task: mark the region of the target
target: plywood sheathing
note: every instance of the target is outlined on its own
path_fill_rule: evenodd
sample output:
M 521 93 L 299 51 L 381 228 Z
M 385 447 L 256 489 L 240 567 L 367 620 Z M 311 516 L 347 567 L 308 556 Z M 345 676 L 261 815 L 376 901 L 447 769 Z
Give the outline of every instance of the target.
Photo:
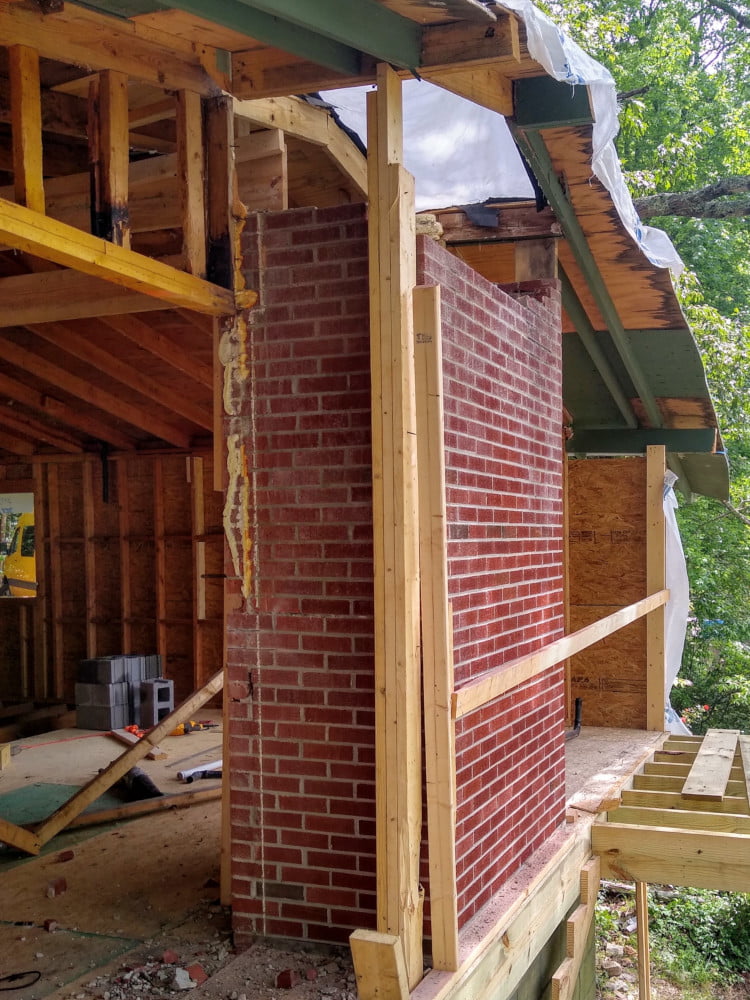
M 569 466 L 570 628 L 575 630 L 641 598 L 646 594 L 646 471 L 644 458 L 571 460 Z M 620 727 L 643 729 L 646 724 L 646 622 L 642 619 L 571 659 L 571 696 L 583 698 L 583 720 L 585 725 Z

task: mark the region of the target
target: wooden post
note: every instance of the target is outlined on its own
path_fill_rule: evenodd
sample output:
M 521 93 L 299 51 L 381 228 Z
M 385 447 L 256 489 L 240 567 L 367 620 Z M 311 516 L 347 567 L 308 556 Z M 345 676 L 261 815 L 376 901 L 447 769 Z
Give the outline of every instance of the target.
M 647 591 L 649 595 L 666 588 L 666 526 L 663 505 L 664 480 L 666 465 L 664 446 L 649 446 L 647 450 L 646 501 L 647 534 L 646 539 Z M 646 728 L 650 730 L 663 731 L 666 694 L 665 631 L 665 606 L 659 606 L 647 616 L 646 719 Z
M 130 227 L 128 201 L 129 155 L 128 77 L 125 73 L 108 70 L 100 74 L 99 97 L 100 152 L 101 162 L 101 203 L 97 208 L 99 215 L 98 234 L 109 241 L 126 248 L 130 248 Z
M 207 276 L 210 281 L 225 288 L 234 288 L 235 253 L 233 217 L 234 189 L 233 149 L 234 143 L 234 126 L 233 103 L 230 97 L 222 96 L 205 101 L 206 119 L 207 220 Z
M 197 93 L 183 90 L 176 94 L 176 116 L 178 167 L 177 177 L 180 188 L 183 238 L 183 253 L 186 270 L 200 277 L 206 277 L 205 168 L 201 98 Z
M 557 277 L 557 241 L 553 239 L 528 239 L 517 241 L 515 245 L 515 280 L 519 282 Z
M 441 335 L 440 289 L 435 286 L 414 288 L 415 357 L 419 491 L 420 583 L 422 615 L 422 646 L 428 850 L 430 873 L 430 906 L 432 937 L 432 964 L 435 969 L 454 971 L 458 966 L 458 930 L 456 876 L 456 785 L 455 730 L 451 710 L 454 676 L 451 611 L 448 599 L 448 584 L 442 358 Z
M 47 470 L 47 503 L 50 543 L 49 564 L 51 568 L 51 599 L 50 616 L 52 628 L 53 672 L 53 683 L 52 696 L 58 699 L 63 698 L 64 688 L 64 626 L 62 618 L 63 588 L 61 569 L 62 561 L 60 506 L 58 469 L 56 464 L 50 463 Z
M 154 531 L 155 567 L 155 591 L 157 650 L 162 659 L 163 669 L 167 670 L 167 661 L 168 649 L 167 642 L 168 630 L 166 622 L 167 613 L 166 608 L 166 532 L 164 498 L 164 485 L 163 460 L 158 456 L 154 461 L 153 472 Z
M 11 119 L 15 199 L 17 203 L 40 213 L 45 213 L 45 198 L 43 180 L 41 99 L 38 52 L 24 45 L 11 45 L 8 50 L 9 71 L 11 92 Z
M 418 518 L 412 291 L 416 278 L 414 181 L 402 168 L 402 120 L 400 80 L 388 66 L 378 67 L 378 90 L 368 95 L 370 312 L 371 334 L 375 628 L 376 815 L 377 931 L 399 937 L 403 945 L 409 989 L 421 979 L 423 971 L 419 857 L 421 826 L 421 723 L 419 643 Z
M 650 952 L 648 910 L 647 882 L 636 881 L 636 909 L 639 993 L 640 1000 L 650 1000 L 651 993 L 650 988 Z

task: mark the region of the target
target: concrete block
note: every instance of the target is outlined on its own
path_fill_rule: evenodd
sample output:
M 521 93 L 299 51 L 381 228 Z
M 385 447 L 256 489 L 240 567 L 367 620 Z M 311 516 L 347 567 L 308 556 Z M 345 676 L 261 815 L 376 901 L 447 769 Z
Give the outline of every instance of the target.
M 90 706 L 106 707 L 120 705 L 124 706 L 128 704 L 129 696 L 129 685 L 125 682 L 113 684 L 81 683 L 75 683 L 75 698 L 77 707 Z
M 140 725 L 146 728 L 156 725 L 160 721 L 174 709 L 174 688 L 173 681 L 162 678 L 142 681 L 140 685 Z
M 107 731 L 122 728 L 129 724 L 128 720 L 129 714 L 127 704 L 110 706 L 82 706 L 77 708 L 77 728 Z
M 128 678 L 123 657 L 116 655 L 83 660 L 79 662 L 76 681 L 83 683 L 96 684 L 112 684 L 125 682 Z

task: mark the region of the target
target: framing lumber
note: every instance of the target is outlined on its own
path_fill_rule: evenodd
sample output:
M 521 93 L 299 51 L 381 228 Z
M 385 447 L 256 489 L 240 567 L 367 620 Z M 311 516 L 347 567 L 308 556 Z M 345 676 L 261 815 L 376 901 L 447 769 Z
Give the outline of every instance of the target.
M 455 726 L 451 717 L 451 699 L 454 679 L 451 611 L 448 599 L 447 519 L 445 496 L 445 469 L 440 288 L 433 286 L 413 289 L 419 488 L 420 586 L 422 614 L 422 648 L 428 855 L 430 870 L 430 903 L 432 950 L 432 967 L 455 971 L 458 961 L 458 929 L 456 875 L 456 813 Z
M 5 327 L 97 317 L 123 313 L 164 310 L 164 303 L 149 295 L 140 294 L 122 286 L 70 269 L 57 269 L 42 272 L 11 276 L 0 279 L 0 324 Z
M 378 90 L 368 96 L 370 221 L 369 234 L 372 385 L 375 617 L 376 811 L 377 931 L 399 937 L 403 944 L 409 989 L 422 977 L 422 935 L 419 866 L 421 823 L 421 722 L 419 640 L 418 517 L 412 292 L 416 273 L 414 181 L 401 167 L 403 148 L 400 80 L 388 66 L 378 67 Z
M 504 116 L 512 116 L 514 106 L 512 84 L 499 67 L 492 65 L 474 67 L 457 71 L 453 68 L 449 71 L 423 70 L 420 75 L 432 83 L 448 91 Z
M 190 443 L 189 435 L 126 400 L 116 399 L 96 385 L 61 368 L 42 357 L 6 339 L 3 344 L 3 355 L 6 361 L 25 370 L 97 408 L 178 447 L 187 448 Z
M 537 652 L 514 659 L 494 670 L 490 671 L 458 689 L 452 699 L 454 718 L 458 719 L 533 677 L 568 658 L 665 604 L 669 596 L 669 591 L 664 589 L 549 644 Z
M 681 788 L 676 791 L 666 791 L 662 789 L 641 788 L 623 789 L 621 799 L 623 806 L 628 806 L 675 810 L 685 810 L 687 801 L 681 797 Z M 731 814 L 746 814 L 747 806 L 747 800 L 743 797 L 727 795 L 721 801 L 701 800 L 695 800 L 689 808 L 702 811 Z
M 739 735 L 739 745 L 740 755 L 746 783 L 746 792 L 750 802 L 750 736 L 744 735 Z
M 5 451 L 11 454 L 23 456 L 30 456 L 34 454 L 36 450 L 35 446 L 31 441 L 21 440 L 14 434 L 6 434 L 0 431 L 0 448 Z
M 233 152 L 235 143 L 234 128 L 233 101 L 227 95 L 206 102 L 206 157 L 207 191 L 206 203 L 207 217 L 207 276 L 211 282 L 228 289 L 234 288 L 235 270 L 234 224 L 233 213 L 235 197 L 234 182 Z
M 167 552 L 164 483 L 164 463 L 161 457 L 154 459 L 153 474 L 153 519 L 154 547 L 155 591 L 157 652 L 166 664 L 168 650 L 167 645 L 168 631 L 166 622 L 167 614 Z
M 407 1000 L 409 994 L 402 940 L 397 936 L 369 930 L 356 930 L 350 936 L 349 940 L 357 984 L 357 994 L 360 1000 Z
M 298 98 L 290 97 L 273 97 L 257 100 L 235 101 L 234 110 L 239 122 L 246 121 L 272 129 L 280 129 L 287 135 L 297 137 L 322 148 L 350 181 L 363 198 L 367 198 L 367 163 L 366 158 L 335 122 L 329 112 L 323 108 L 315 107 Z
M 170 339 L 136 316 L 128 315 L 115 315 L 107 318 L 106 324 L 144 350 L 149 352 L 204 386 L 208 387 L 212 386 L 213 376 L 211 367 L 190 356 Z
M 78 828 L 129 819 L 165 810 L 186 808 L 221 798 L 221 786 L 182 793 L 171 794 L 144 800 L 124 804 L 118 807 L 82 813 L 68 824 L 68 829 Z
M 747 863 L 747 836 L 742 834 L 667 829 L 606 822 L 592 827 L 592 848 L 601 857 L 603 877 L 627 881 L 660 883 L 737 892 L 750 892 L 750 867 Z
M 45 209 L 42 156 L 42 129 L 41 96 L 38 53 L 26 45 L 16 44 L 9 47 L 8 52 L 11 105 L 11 120 L 15 200 L 33 211 L 44 213 Z
M 93 419 L 88 415 L 49 395 L 38 391 L 0 372 L 0 393 L 4 396 L 44 413 L 60 423 L 77 429 L 95 439 L 104 439 L 110 444 L 128 451 L 135 447 L 135 440 L 120 432 L 98 419 Z M 38 524 L 36 528 L 37 534 L 39 530 Z
M 222 288 L 153 259 L 116 245 L 0 198 L 0 240 L 12 247 L 60 264 L 158 298 L 176 306 L 182 306 L 214 316 L 234 312 L 234 296 L 228 289 Z
M 97 205 L 92 205 L 95 221 L 92 232 L 115 244 L 126 248 L 130 248 L 130 225 L 128 201 L 129 185 L 129 136 L 128 79 L 125 73 L 112 70 L 101 72 L 98 86 L 99 106 L 98 126 L 99 180 Z
M 47 621 L 49 610 L 49 582 L 47 576 L 47 559 L 38 559 L 36 564 L 37 576 L 37 594 L 34 603 L 33 626 L 33 689 L 35 696 L 47 698 L 49 694 L 49 631 L 47 627 Z M 33 491 L 39 503 L 45 495 L 44 490 L 45 468 L 40 464 L 34 464 L 32 468 L 33 484 Z M 47 526 L 44 518 L 38 518 L 35 527 L 35 545 L 39 552 L 47 552 Z
M 36 828 L 35 833 L 40 844 L 45 844 L 77 817 L 101 794 L 117 782 L 165 736 L 170 734 L 178 725 L 190 719 L 194 712 L 222 689 L 224 680 L 223 671 L 217 671 L 205 686 L 193 694 L 172 712 L 166 716 L 148 733 L 84 786 L 70 799 L 60 807 Z
M 689 808 L 684 809 L 672 808 L 654 808 L 623 805 L 608 812 L 608 821 L 638 825 L 733 833 L 750 834 L 750 818 L 749 814 L 717 813 Z
M 197 404 L 181 393 L 172 391 L 144 371 L 137 369 L 96 344 L 97 324 L 90 320 L 74 327 L 63 323 L 27 324 L 27 328 L 36 335 L 60 348 L 67 353 L 85 362 L 143 396 L 207 430 L 212 429 L 212 420 L 209 410 Z
M 62 621 L 63 587 L 62 572 L 51 573 L 49 610 L 52 636 L 52 658 L 53 680 L 52 693 L 55 698 L 61 697 L 64 687 L 64 629 Z M 46 502 L 49 533 L 49 565 L 58 567 L 62 565 L 59 471 L 57 465 L 53 463 L 48 466 L 45 498 Z
M 666 523 L 663 504 L 666 455 L 664 446 L 647 446 L 646 458 L 646 584 L 649 594 L 666 587 Z M 666 673 L 666 659 L 665 632 L 666 628 L 665 605 L 660 605 L 647 616 L 646 713 L 646 726 L 648 730 L 663 731 L 665 727 Z
M 595 908 L 600 881 L 600 861 L 596 857 L 589 860 L 583 867 L 580 874 L 580 903 L 566 923 L 566 958 L 552 977 L 551 990 L 551 1000 L 569 1000 L 573 997 L 595 912 Z
M 0 4 L 0 35 L 6 45 L 23 44 L 33 47 L 43 57 L 59 61 L 62 54 L 68 62 L 96 70 L 115 70 L 163 88 L 187 89 L 209 97 L 229 88 L 226 76 L 218 71 L 219 60 L 216 50 L 149 27 L 135 21 L 97 13 L 72 3 L 52 16 L 46 16 L 18 3 Z
M 176 94 L 176 105 L 178 180 L 180 192 L 183 239 L 183 253 L 186 269 L 192 274 L 202 278 L 206 277 L 205 168 L 205 157 L 203 137 L 202 105 L 199 95 L 183 89 Z
M 682 790 L 682 797 L 686 799 L 721 801 L 726 793 L 737 782 L 730 782 L 731 771 L 738 742 L 739 730 L 710 729 L 704 738 L 695 760 Z M 743 780 L 742 787 L 745 792 L 748 787 Z
M 38 855 L 42 847 L 42 843 L 37 835 L 11 822 L 0 817 L 0 842 L 7 844 L 31 855 Z
M 11 430 L 29 439 L 33 442 L 43 442 L 63 452 L 73 454 L 80 453 L 83 449 L 77 441 L 65 433 L 49 427 L 42 422 L 10 409 L 8 405 L 1 405 L 0 410 L 0 422 L 5 430 Z
M 638 962 L 639 992 L 639 1000 L 650 1000 L 651 994 L 649 925 L 648 906 L 647 883 L 638 880 L 635 887 L 636 891 L 637 952 Z

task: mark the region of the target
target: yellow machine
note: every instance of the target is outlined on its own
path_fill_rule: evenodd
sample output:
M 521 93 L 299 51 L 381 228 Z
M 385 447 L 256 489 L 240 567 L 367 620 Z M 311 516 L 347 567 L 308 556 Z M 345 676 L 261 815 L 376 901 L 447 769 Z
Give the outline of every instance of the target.
M 34 513 L 27 513 L 20 516 L 2 567 L 2 579 L 0 583 L 0 596 L 27 597 L 35 597 L 37 588 L 36 575 Z

